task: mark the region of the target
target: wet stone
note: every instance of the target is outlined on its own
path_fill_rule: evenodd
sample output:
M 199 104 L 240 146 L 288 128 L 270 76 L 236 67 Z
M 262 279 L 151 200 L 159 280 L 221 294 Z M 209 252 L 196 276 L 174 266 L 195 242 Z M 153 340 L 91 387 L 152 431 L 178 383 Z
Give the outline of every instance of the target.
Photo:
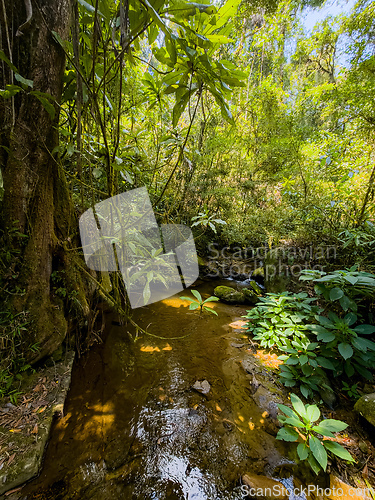
M 203 394 L 208 394 L 210 391 L 211 387 L 208 381 L 206 380 L 202 380 L 204 381 L 196 381 L 192 387 L 195 390 Z

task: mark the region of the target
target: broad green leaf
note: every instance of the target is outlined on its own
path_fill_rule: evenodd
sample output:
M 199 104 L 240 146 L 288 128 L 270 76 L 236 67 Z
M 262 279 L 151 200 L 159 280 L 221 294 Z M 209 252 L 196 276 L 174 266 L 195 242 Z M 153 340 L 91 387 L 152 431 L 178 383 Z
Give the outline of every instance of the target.
M 341 355 L 345 360 L 350 358 L 353 354 L 353 350 L 350 344 L 346 343 L 341 343 L 338 345 L 338 349 Z
M 23 90 L 21 87 L 13 85 L 7 85 L 5 89 L 6 90 L 0 89 L 0 95 L 2 98 L 7 99 L 14 96 L 15 95 L 19 92 Z
M 297 447 L 297 452 L 300 459 L 300 460 L 304 460 L 308 457 L 309 451 L 309 450 L 308 446 L 304 443 L 299 443 Z
M 20 75 L 21 74 L 15 73 L 14 76 L 17 81 L 26 86 L 32 88 L 33 86 L 33 81 L 25 78 Z
M 303 355 L 299 356 L 299 362 L 302 366 L 306 364 L 308 361 L 308 356 L 306 355 Z
M 320 422 L 318 426 L 321 430 L 323 430 L 331 432 L 340 432 L 344 430 L 348 427 L 348 424 L 339 420 L 333 419 L 325 419 Z
M 182 296 L 178 298 L 181 298 L 179 299 L 185 300 L 189 300 L 191 302 L 195 300 L 190 297 Z
M 350 312 L 346 314 L 344 318 L 344 322 L 349 326 L 353 325 L 357 320 L 358 317 L 357 316 L 354 312 Z
M 320 412 L 319 408 L 315 405 L 308 405 L 306 409 L 307 416 L 310 422 L 312 423 L 318 420 L 320 416 Z
M 330 290 L 330 300 L 333 301 L 337 300 L 344 296 L 344 292 L 342 289 L 335 287 Z
M 181 115 L 185 109 L 187 104 L 189 100 L 190 94 L 188 90 L 178 101 L 176 97 L 176 102 L 174 107 L 173 110 L 173 127 L 176 127 L 180 118 Z
M 213 309 L 206 306 L 203 306 L 203 308 L 204 310 L 213 314 L 217 316 L 218 316 L 218 313 Z
M 294 442 L 298 440 L 299 436 L 299 434 L 293 429 L 289 427 L 282 427 L 278 432 L 276 439 L 281 440 L 283 440 L 289 442 Z
M 354 301 L 347 296 L 345 294 L 344 296 L 340 298 L 339 302 L 344 311 L 346 311 L 349 309 L 357 310 L 356 309 L 356 305 Z
M 322 356 L 318 356 L 316 359 L 316 360 L 319 364 L 321 367 L 332 370 L 335 370 L 335 367 L 332 362 L 328 359 Z
M 53 37 L 61 47 L 65 50 L 65 44 L 60 35 L 55 31 L 51 31 Z
M 366 335 L 371 334 L 375 332 L 375 326 L 367 324 L 362 324 L 364 325 L 359 325 L 354 328 L 354 331 L 359 334 L 362 335 Z
M 225 4 L 221 7 L 217 13 L 216 18 L 216 24 L 212 26 L 208 25 L 204 32 L 205 37 L 206 36 L 211 33 L 216 32 L 220 28 L 226 24 L 231 17 L 235 16 L 236 13 L 241 0 L 227 0 Z
M 307 459 L 312 469 L 315 473 L 317 475 L 318 475 L 321 469 L 318 463 L 315 459 L 310 450 L 310 454 Z
M 354 462 L 355 461 L 351 455 L 344 447 L 337 443 L 333 441 L 326 440 L 322 442 L 327 450 L 328 449 L 330 452 L 343 459 L 350 462 Z
M 0 50 L 0 60 L 3 60 L 9 67 L 13 72 L 18 74 L 18 70 L 17 69 L 5 54 L 3 50 Z
M 191 290 L 192 295 L 194 295 L 199 302 L 202 302 L 202 298 L 200 293 L 196 290 Z
M 84 0 L 78 0 L 78 1 L 87 11 L 91 13 L 95 13 L 95 7 L 90 4 Z M 102 14 L 98 9 L 97 13 L 102 17 L 105 17 L 104 14 Z
M 50 116 L 52 120 L 55 118 L 55 108 L 51 102 L 46 98 L 41 95 L 37 92 L 30 92 L 30 94 L 34 95 L 41 103 Z
M 171 33 L 169 29 L 153 6 L 150 2 L 149 0 L 143 0 L 144 3 L 147 7 L 148 11 L 150 15 L 157 25 L 164 33 L 170 40 L 171 38 Z
M 335 339 L 335 335 L 331 332 L 326 331 L 328 332 L 324 333 L 320 333 L 317 335 L 317 339 L 327 343 L 332 341 Z
M 361 337 L 357 337 L 352 340 L 352 344 L 355 348 L 364 352 L 368 350 L 375 350 L 375 344 L 374 342 L 367 339 Z
M 302 423 L 299 419 L 290 417 L 289 417 L 283 422 L 290 425 L 294 427 L 303 428 L 305 427 L 304 423 Z
M 345 280 L 351 284 L 354 285 L 356 284 L 359 278 L 354 276 L 349 275 L 345 275 L 344 277 L 344 281 Z
M 307 414 L 305 408 L 305 406 L 299 397 L 293 393 L 290 396 L 292 404 L 295 410 L 303 419 L 307 419 Z
M 219 301 L 219 298 L 218 297 L 214 297 L 212 296 L 208 298 L 203 301 L 203 303 L 205 303 L 215 301 Z
M 312 427 L 312 429 L 313 431 L 318 433 L 324 436 L 333 438 L 335 437 L 333 433 L 332 432 L 327 430 L 323 427 L 320 427 L 320 424 L 317 425 Z
M 289 417 L 296 418 L 298 418 L 297 414 L 290 408 L 285 405 L 282 404 L 278 404 L 278 409 L 282 411 L 284 413 Z
M 302 394 L 306 399 L 310 396 L 311 392 L 311 391 L 306 385 L 302 384 L 300 386 L 300 390 Z
M 327 465 L 327 454 L 325 449 L 319 439 L 314 436 L 310 436 L 309 441 L 309 446 L 312 453 L 314 457 L 319 464 L 325 472 Z
M 225 36 L 219 35 L 208 35 L 208 37 L 207 37 L 210 42 L 215 43 L 224 44 L 233 42 L 233 39 L 229 38 Z
M 190 310 L 196 310 L 199 306 L 200 308 L 199 303 L 196 302 L 192 302 L 189 307 Z

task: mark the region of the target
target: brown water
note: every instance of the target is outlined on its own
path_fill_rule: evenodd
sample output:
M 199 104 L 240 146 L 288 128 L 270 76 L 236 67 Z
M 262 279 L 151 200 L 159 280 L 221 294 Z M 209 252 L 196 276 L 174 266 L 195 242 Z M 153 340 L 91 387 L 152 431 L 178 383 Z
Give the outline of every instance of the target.
M 151 333 L 168 340 L 143 335 L 135 341 L 131 340 L 126 326 L 108 325 L 105 343 L 96 346 L 75 364 L 70 392 L 65 407 L 65 414 L 53 428 L 41 475 L 23 489 L 20 498 L 35 499 L 154 499 L 225 500 L 242 498 L 239 492 L 240 476 L 246 472 L 269 473 L 277 465 L 283 462 L 283 444 L 264 431 L 262 410 L 253 401 L 247 376 L 240 363 L 247 350 L 238 346 L 245 342 L 244 333 L 233 324 L 246 312 L 246 307 L 230 306 L 217 302 L 212 305 L 219 315 L 189 311 L 187 303 L 176 296 L 135 311 L 134 319 Z M 228 283 L 214 282 L 194 286 L 205 298 L 212 294 L 215 286 Z M 191 388 L 194 382 L 206 380 L 211 384 L 209 393 L 204 395 Z M 190 295 L 186 292 L 177 295 Z

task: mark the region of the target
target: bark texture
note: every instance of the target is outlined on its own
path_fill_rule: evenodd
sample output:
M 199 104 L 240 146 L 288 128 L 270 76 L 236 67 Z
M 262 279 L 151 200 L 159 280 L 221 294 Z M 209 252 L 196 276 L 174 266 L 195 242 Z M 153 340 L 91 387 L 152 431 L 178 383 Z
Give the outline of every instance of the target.
M 77 232 L 77 226 L 69 192 L 64 173 L 53 152 L 58 143 L 59 104 L 62 96 L 65 57 L 63 49 L 51 33 L 56 31 L 63 41 L 68 38 L 72 12 L 72 0 L 0 0 L 1 48 L 22 76 L 32 81 L 33 85 L 11 99 L 0 99 L 1 152 L 0 158 L 4 189 L 4 195 L 1 208 L 1 225 L 6 235 L 10 236 L 15 225 L 21 233 L 27 234 L 26 243 L 22 249 L 22 258 L 17 270 L 19 287 L 26 292 L 12 297 L 12 306 L 17 310 L 28 310 L 30 317 L 30 343 L 38 342 L 40 347 L 33 361 L 53 352 L 65 338 L 67 331 L 67 322 L 61 299 L 54 297 L 51 291 L 51 273 L 53 269 L 63 270 L 68 281 L 79 283 L 74 276 L 74 269 L 64 250 Z M 20 84 L 6 62 L 0 61 L 0 87 L 4 89 L 6 84 Z M 38 98 L 30 94 L 31 90 L 47 93 L 54 98 L 55 116 L 53 119 Z M 87 303 L 80 289 L 82 307 L 87 314 Z M 8 243 L 15 246 L 20 244 L 9 238 Z

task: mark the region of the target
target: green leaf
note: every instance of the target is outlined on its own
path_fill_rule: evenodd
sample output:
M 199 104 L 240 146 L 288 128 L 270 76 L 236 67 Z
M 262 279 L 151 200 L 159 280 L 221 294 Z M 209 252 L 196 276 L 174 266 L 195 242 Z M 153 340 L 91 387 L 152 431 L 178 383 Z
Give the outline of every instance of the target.
M 335 335 L 331 332 L 329 332 L 327 331 L 326 333 L 322 333 L 318 334 L 317 339 L 327 343 L 330 342 L 335 339 Z
M 310 454 L 307 459 L 312 469 L 315 473 L 317 475 L 318 475 L 321 469 L 318 463 L 315 459 L 312 454 Z
M 195 300 L 190 297 L 181 296 L 180 298 L 179 296 L 180 299 L 185 300 L 190 300 L 188 301 L 192 302 Z
M 191 292 L 194 296 L 200 303 L 202 302 L 202 298 L 200 293 L 196 290 L 191 290 Z
M 299 356 L 299 362 L 302 366 L 306 364 L 308 361 L 308 356 L 306 355 L 303 355 Z
M 15 73 L 14 76 L 17 81 L 26 86 L 32 88 L 33 86 L 33 81 L 25 78 L 20 75 L 21 74 Z
M 359 278 L 354 276 L 348 275 L 346 275 L 342 278 L 348 282 L 353 285 L 355 285 L 357 282 Z
M 50 116 L 52 120 L 55 118 L 55 108 L 51 102 L 40 93 L 36 91 L 33 91 L 29 93 L 33 95 L 34 95 L 41 103 Z
M 309 449 L 307 445 L 304 443 L 299 443 L 297 447 L 297 452 L 300 459 L 300 460 L 304 460 L 308 457 L 309 453 Z
M 285 405 L 282 404 L 278 404 L 278 409 L 282 411 L 284 413 L 289 417 L 296 418 L 298 418 L 296 413 L 290 408 Z
M 335 432 L 340 432 L 344 430 L 348 427 L 348 424 L 339 420 L 333 419 L 326 419 L 322 421 L 321 421 L 317 427 L 324 431 Z
M 295 410 L 302 418 L 307 419 L 307 414 L 305 408 L 305 406 L 299 397 L 293 393 L 290 396 L 292 404 Z
M 91 5 L 87 2 L 84 0 L 78 0 L 79 3 L 88 11 L 92 13 L 95 13 L 95 7 Z M 104 14 L 102 14 L 98 9 L 97 13 L 102 17 L 105 17 Z
M 340 298 L 339 302 L 344 311 L 346 311 L 349 309 L 356 310 L 356 305 L 354 301 L 347 296 L 345 294 L 344 296 Z
M 319 425 L 313 426 L 312 429 L 313 431 L 318 433 L 324 436 L 325 436 L 329 437 L 334 438 L 335 436 L 332 432 L 327 430 L 323 427 L 320 427 L 320 423 Z
M 289 427 L 282 427 L 278 432 L 276 439 L 285 441 L 290 442 L 294 442 L 298 440 L 299 436 L 299 434 L 293 429 Z
M 350 358 L 353 354 L 353 350 L 349 343 L 341 343 L 338 345 L 338 349 L 341 355 L 345 360 Z
M 181 115 L 185 109 L 188 102 L 189 101 L 190 93 L 191 92 L 187 91 L 184 96 L 180 97 L 179 101 L 176 98 L 176 103 L 173 109 L 173 127 L 176 127 L 180 118 Z
M 339 444 L 333 441 L 326 440 L 322 442 L 327 450 L 328 449 L 330 452 L 343 459 L 350 462 L 354 462 L 355 461 L 349 452 L 343 447 Z
M 366 335 L 371 334 L 375 332 L 375 326 L 367 324 L 362 324 L 364 325 L 359 325 L 354 328 L 354 331 L 359 334 L 362 335 Z
M 325 449 L 319 439 L 314 436 L 310 436 L 309 441 L 309 446 L 312 453 L 314 457 L 319 464 L 325 472 L 327 465 L 327 454 Z
M 291 425 L 293 427 L 304 428 L 305 426 L 300 420 L 296 418 L 288 417 L 289 418 L 285 419 L 284 423 L 287 424 Z
M 219 301 L 220 299 L 217 297 L 212 296 L 203 301 L 203 304 L 209 302 L 215 301 Z
M 320 412 L 319 408 L 315 405 L 308 405 L 306 409 L 307 416 L 310 422 L 312 423 L 318 420 L 320 416 Z
M 213 314 L 217 316 L 218 316 L 218 313 L 213 309 L 206 306 L 203 306 L 203 308 L 204 310 Z
M 170 40 L 171 38 L 171 34 L 169 29 L 153 6 L 149 1 L 150 0 L 143 0 L 144 4 L 147 6 L 148 12 L 154 21 L 157 25 L 164 33 Z
M 6 85 L 5 90 L 1 89 L 0 90 L 0 96 L 5 99 L 7 99 L 14 96 L 15 95 L 19 92 L 23 90 L 21 87 L 14 85 Z
M 18 71 L 17 69 L 5 54 L 3 50 L 0 50 L 0 60 L 3 60 L 9 67 L 14 73 L 18 73 Z
M 227 23 L 229 19 L 235 15 L 241 0 L 227 0 L 223 6 L 218 10 L 216 17 L 216 24 L 212 26 L 208 25 L 204 32 L 205 36 L 216 31 Z
M 300 390 L 303 396 L 307 399 L 310 395 L 311 391 L 306 385 L 302 384 L 300 386 Z
M 51 32 L 53 36 L 53 37 L 58 44 L 65 50 L 65 44 L 64 42 L 58 33 L 52 30 Z
M 321 367 L 332 370 L 335 370 L 335 367 L 332 362 L 328 359 L 322 356 L 318 356 L 316 359 L 316 360 L 319 364 Z
M 199 307 L 200 307 L 199 303 L 196 302 L 192 302 L 189 307 L 190 310 L 195 310 Z
M 375 349 L 375 344 L 374 342 L 367 339 L 361 337 L 357 337 L 352 340 L 352 345 L 357 349 L 361 351 L 366 352 L 367 350 L 371 350 L 374 351 Z
M 330 294 L 329 296 L 331 301 L 334 301 L 339 299 L 343 297 L 344 296 L 344 292 L 342 289 L 335 287 L 330 290 Z

